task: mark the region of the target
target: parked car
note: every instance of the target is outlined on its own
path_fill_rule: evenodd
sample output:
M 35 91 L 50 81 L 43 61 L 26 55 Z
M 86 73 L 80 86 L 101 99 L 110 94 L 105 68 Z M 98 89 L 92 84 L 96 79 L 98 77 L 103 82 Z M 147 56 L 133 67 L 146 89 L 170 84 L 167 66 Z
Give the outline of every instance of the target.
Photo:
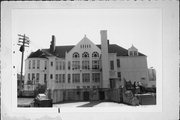
M 48 99 L 48 97 L 44 94 L 38 94 L 31 103 L 30 106 L 33 107 L 52 107 L 52 99 Z

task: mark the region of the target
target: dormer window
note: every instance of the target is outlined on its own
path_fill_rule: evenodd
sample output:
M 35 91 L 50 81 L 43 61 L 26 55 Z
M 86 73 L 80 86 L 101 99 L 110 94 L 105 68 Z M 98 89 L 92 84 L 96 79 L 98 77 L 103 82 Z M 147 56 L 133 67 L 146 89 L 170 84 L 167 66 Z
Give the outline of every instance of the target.
M 132 45 L 132 47 L 128 49 L 128 55 L 131 56 L 138 56 L 138 49 L 136 48 Z
M 130 56 L 133 56 L 133 51 L 130 51 Z

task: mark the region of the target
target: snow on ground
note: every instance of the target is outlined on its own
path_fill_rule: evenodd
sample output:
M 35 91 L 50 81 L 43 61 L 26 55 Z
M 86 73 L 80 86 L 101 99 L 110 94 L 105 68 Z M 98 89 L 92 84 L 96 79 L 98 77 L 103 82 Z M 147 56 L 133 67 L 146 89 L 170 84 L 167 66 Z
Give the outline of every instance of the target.
M 53 104 L 53 107 L 76 107 L 86 104 L 90 103 L 88 102 L 75 102 L 73 103 L 65 103 L 57 104 Z

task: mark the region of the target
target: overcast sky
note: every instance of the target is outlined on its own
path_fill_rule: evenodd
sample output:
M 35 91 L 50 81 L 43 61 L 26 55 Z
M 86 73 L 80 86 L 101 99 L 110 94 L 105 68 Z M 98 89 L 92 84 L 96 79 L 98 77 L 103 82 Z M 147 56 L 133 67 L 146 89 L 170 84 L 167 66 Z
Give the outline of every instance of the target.
M 75 45 L 83 38 L 85 34 L 92 42 L 96 44 L 100 44 L 100 30 L 108 30 L 108 39 L 110 40 L 110 44 L 116 44 L 127 49 L 133 44 L 141 53 L 147 55 L 148 63 L 148 67 L 152 67 L 152 66 L 158 70 L 160 66 L 162 57 L 162 20 L 161 11 L 158 9 L 18 9 L 12 11 L 12 38 L 15 44 L 17 44 L 18 38 L 17 34 L 26 34 L 30 39 L 31 43 L 29 48 L 26 48 L 25 54 L 25 58 L 33 51 L 44 48 L 49 48 L 50 43 L 51 39 L 51 35 L 56 35 L 56 45 Z M 20 72 L 20 60 L 21 54 L 18 50 L 20 46 L 17 46 L 17 67 L 17 71 Z

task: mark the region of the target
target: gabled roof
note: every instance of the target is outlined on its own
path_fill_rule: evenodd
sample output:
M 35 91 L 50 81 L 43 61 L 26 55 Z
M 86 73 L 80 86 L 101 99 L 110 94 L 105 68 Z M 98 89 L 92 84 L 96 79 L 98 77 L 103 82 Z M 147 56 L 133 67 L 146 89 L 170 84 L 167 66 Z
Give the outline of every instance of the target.
M 49 49 L 47 49 L 37 50 L 36 52 L 32 52 L 29 56 L 28 58 L 47 58 L 49 56 L 56 56 L 60 58 L 64 58 L 67 51 L 67 54 L 74 46 L 75 45 L 70 45 L 68 46 L 56 46 L 55 51 L 54 53 L 51 53 Z M 119 46 L 115 44 L 110 44 L 108 48 L 108 52 L 111 53 L 117 53 L 117 56 L 128 56 L 128 50 Z M 139 53 L 139 56 L 147 56 L 141 53 Z M 96 45 L 97 47 L 101 49 L 101 45 Z

